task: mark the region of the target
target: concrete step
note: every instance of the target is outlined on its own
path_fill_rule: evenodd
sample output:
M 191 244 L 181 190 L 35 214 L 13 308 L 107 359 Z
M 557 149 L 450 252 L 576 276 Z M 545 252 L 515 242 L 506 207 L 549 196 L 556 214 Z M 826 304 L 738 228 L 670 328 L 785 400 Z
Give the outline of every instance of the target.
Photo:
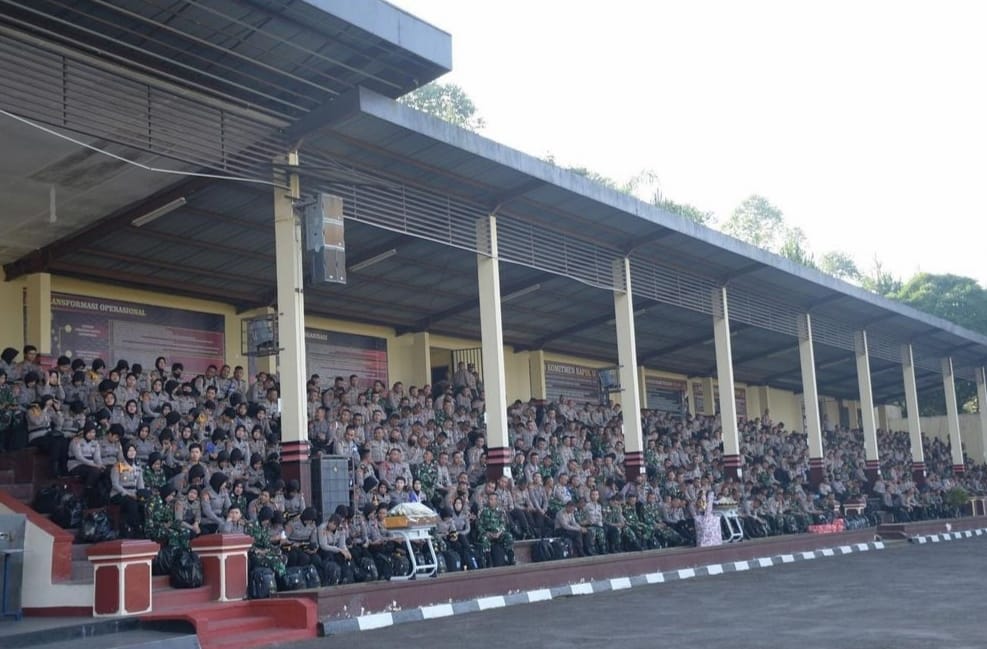
M 72 563 L 72 571 L 70 581 L 74 583 L 93 583 L 94 579 L 94 571 L 93 564 L 86 560 L 74 560 Z
M 15 472 L 13 468 L 5 468 L 0 470 L 0 484 L 11 484 L 15 483 Z
M 28 504 L 32 502 L 34 495 L 34 489 L 31 484 L 23 483 L 0 483 L 0 491 L 4 491 L 23 503 Z
M 279 626 L 278 620 L 267 616 L 249 615 L 249 608 L 243 611 L 245 615 L 214 620 L 210 619 L 204 623 L 199 622 L 199 632 L 211 635 L 228 635 L 232 633 L 239 634 L 257 630 L 272 629 Z
M 32 649 L 200 649 L 201 645 L 196 635 L 187 633 L 179 633 L 145 630 L 135 630 L 95 637 L 85 637 L 72 640 L 33 645 Z
M 192 589 L 175 589 L 167 586 L 163 588 L 156 588 L 152 590 L 153 611 L 157 612 L 172 609 L 184 609 L 191 605 L 211 602 L 211 589 L 205 586 Z

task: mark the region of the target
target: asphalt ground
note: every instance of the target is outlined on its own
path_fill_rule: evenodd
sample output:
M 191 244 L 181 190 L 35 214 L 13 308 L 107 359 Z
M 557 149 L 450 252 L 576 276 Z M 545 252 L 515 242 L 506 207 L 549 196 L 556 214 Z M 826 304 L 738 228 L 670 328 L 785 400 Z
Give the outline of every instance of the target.
M 987 536 L 923 545 L 893 543 L 883 550 L 830 557 L 766 568 L 542 602 L 340 635 L 291 645 L 295 649 L 324 649 L 335 646 L 351 649 L 467 648 L 496 647 L 506 649 L 568 649 L 576 647 L 652 648 L 657 647 L 799 649 L 873 649 L 982 648 L 987 646 Z

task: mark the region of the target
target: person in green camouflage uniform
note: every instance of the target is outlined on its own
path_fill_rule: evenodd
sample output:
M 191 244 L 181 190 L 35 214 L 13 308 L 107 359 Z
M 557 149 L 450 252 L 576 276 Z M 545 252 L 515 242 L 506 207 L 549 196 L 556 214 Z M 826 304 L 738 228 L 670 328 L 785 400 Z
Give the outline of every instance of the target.
M 415 474 L 415 478 L 421 482 L 422 489 L 430 503 L 435 495 L 435 488 L 438 476 L 438 466 L 434 460 L 434 455 L 431 449 L 426 449 L 423 454 L 423 462 L 416 467 Z
M 634 538 L 633 541 L 629 540 L 628 545 L 633 548 L 640 549 L 644 549 L 650 536 L 649 531 L 643 521 L 638 511 L 637 495 L 631 492 L 627 497 L 623 512 L 628 529 L 632 532 Z
M 238 479 L 233 482 L 233 485 L 229 492 L 229 495 L 231 504 L 230 508 L 235 507 L 239 508 L 244 517 L 246 516 L 248 505 L 248 500 L 246 494 L 246 482 L 242 479 Z
M 181 525 L 175 518 L 173 503 L 176 492 L 173 486 L 165 485 L 157 490 L 153 490 L 145 505 L 145 536 L 149 539 L 171 548 L 190 549 L 190 531 Z
M 477 538 L 481 551 L 485 554 L 490 551 L 493 542 L 501 542 L 506 554 L 510 556 L 513 552 L 514 539 L 509 530 L 505 514 L 500 508 L 496 492 L 492 492 L 487 495 L 487 504 L 479 513 L 476 523 Z
M 624 505 L 622 497 L 617 492 L 603 508 L 604 527 L 610 552 L 618 552 L 623 551 L 626 543 L 632 547 L 637 540 L 624 517 Z
M 160 452 L 152 452 L 149 456 L 148 463 L 143 472 L 143 479 L 145 488 L 156 493 L 168 482 L 168 477 L 162 467 L 162 461 Z
M 245 528 L 245 533 L 253 538 L 253 544 L 249 551 L 250 568 L 263 567 L 270 568 L 279 577 L 283 577 L 286 571 L 286 565 L 285 558 L 278 544 L 273 541 L 271 537 L 270 525 L 274 515 L 274 510 L 267 506 L 263 506 L 258 514 L 258 520 L 248 522 Z

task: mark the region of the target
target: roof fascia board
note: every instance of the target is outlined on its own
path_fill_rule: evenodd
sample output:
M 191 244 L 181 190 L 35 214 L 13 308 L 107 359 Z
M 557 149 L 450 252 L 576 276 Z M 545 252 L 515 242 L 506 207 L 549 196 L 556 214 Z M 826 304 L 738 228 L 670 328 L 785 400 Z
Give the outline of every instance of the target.
M 401 9 L 381 0 L 361 0 L 357 2 L 350 0 L 303 0 L 306 4 L 343 20 L 378 38 L 389 42 L 448 71 L 452 71 L 452 61 L 451 34 Z

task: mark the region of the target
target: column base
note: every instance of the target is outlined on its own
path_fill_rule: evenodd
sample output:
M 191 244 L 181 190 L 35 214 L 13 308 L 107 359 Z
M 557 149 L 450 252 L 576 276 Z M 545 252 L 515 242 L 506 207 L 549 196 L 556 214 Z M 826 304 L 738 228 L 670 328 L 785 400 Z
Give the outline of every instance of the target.
M 306 503 L 313 503 L 311 476 L 311 465 L 309 457 L 309 443 L 305 441 L 290 441 L 281 443 L 281 465 L 282 479 L 286 481 L 291 480 L 297 480 L 305 497 Z
M 639 451 L 634 451 L 625 453 L 624 464 L 626 482 L 632 482 L 638 475 L 645 474 L 646 470 L 643 453 Z
M 815 490 L 823 480 L 825 476 L 825 464 L 823 458 L 810 458 L 809 463 L 809 482 L 812 489 Z
M 740 455 L 735 454 L 723 455 L 723 460 L 724 476 L 736 480 L 742 480 L 742 464 Z
M 924 462 L 912 462 L 912 479 L 918 487 L 924 486 L 926 479 L 926 466 Z
M 867 459 L 865 465 L 865 474 L 867 479 L 867 483 L 866 487 L 868 492 L 872 491 L 873 486 L 877 480 L 881 477 L 879 460 L 873 460 Z
M 953 473 L 956 475 L 961 476 L 965 474 L 965 464 L 953 464 Z
M 517 477 L 511 475 L 511 465 L 513 457 L 513 451 L 509 448 L 501 447 L 499 448 L 488 448 L 486 455 L 487 462 L 486 471 L 486 476 L 488 480 L 495 481 L 504 476 L 515 478 Z

